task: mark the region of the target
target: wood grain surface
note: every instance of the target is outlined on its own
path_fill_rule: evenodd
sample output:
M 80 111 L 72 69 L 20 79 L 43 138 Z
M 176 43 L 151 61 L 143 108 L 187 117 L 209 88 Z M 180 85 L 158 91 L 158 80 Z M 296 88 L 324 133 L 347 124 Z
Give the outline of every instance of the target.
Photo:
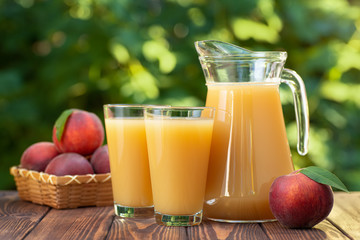
M 360 192 L 344 193 L 335 193 L 335 200 L 334 207 L 328 218 L 311 229 L 289 229 L 282 226 L 278 222 L 238 224 L 214 222 L 205 219 L 199 226 L 189 227 L 166 227 L 158 225 L 153 218 L 138 218 L 126 219 L 115 217 L 113 207 L 88 207 L 73 209 L 57 210 L 46 206 L 42 206 L 20 200 L 16 191 L 0 191 L 0 239 L 48 239 L 52 240 L 61 239 L 133 239 L 254 239 L 332 239 L 360 239 Z

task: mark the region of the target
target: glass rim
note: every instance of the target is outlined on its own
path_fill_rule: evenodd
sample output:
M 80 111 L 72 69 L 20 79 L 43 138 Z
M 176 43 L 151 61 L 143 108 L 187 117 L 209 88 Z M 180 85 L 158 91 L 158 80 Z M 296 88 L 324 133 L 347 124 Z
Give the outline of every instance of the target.
M 210 62 L 214 61 L 215 62 L 239 61 L 241 60 L 244 61 L 249 61 L 254 60 L 254 61 L 262 59 L 264 60 L 275 61 L 277 60 L 282 62 L 286 61 L 287 57 L 287 52 L 283 51 L 256 51 L 256 52 L 241 54 L 234 54 L 217 56 L 213 55 L 205 55 L 199 56 L 199 60 L 201 61 Z
M 218 62 L 237 61 L 244 60 L 242 61 L 261 60 L 259 59 L 274 61 L 285 61 L 287 57 L 287 52 L 283 50 L 277 50 L 273 51 L 269 50 L 259 51 L 252 51 L 236 45 L 229 43 L 217 40 L 202 40 L 200 41 L 195 41 L 195 47 L 198 53 L 200 61 L 205 61 L 212 62 L 210 61 Z
M 253 82 L 255 81 L 239 82 L 235 82 L 237 81 L 231 82 L 223 82 L 209 81 L 204 84 L 207 86 L 220 86 L 237 85 L 277 85 L 277 86 L 281 84 L 281 80 L 280 78 L 273 81 L 259 81 Z
M 214 56 L 200 56 L 199 59 L 200 61 L 205 62 L 227 62 L 246 61 L 256 61 L 261 59 L 270 61 L 274 61 L 285 62 L 286 58 L 287 57 L 278 56 L 280 57 L 274 57 L 254 56 L 234 55 L 231 55 L 227 56 L 220 56 L 222 57 Z
M 203 106 L 204 107 L 196 106 L 193 107 L 189 106 L 157 106 L 155 107 L 151 107 L 148 109 L 165 110 L 204 110 L 208 109 L 210 110 L 214 110 L 217 108 L 213 107 Z
M 113 107 L 120 108 L 139 108 L 156 107 L 165 107 L 170 105 L 163 105 L 147 104 L 104 104 L 103 107 L 111 107 L 115 108 Z

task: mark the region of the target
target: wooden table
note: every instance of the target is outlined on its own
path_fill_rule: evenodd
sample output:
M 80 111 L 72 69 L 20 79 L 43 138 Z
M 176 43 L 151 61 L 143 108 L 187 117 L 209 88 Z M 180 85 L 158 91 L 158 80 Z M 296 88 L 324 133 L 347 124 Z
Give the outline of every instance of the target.
M 332 211 L 328 218 L 311 229 L 288 229 L 283 227 L 277 222 L 253 224 L 239 224 L 219 223 L 205 220 L 201 225 L 193 227 L 166 227 L 157 225 L 153 218 L 135 219 L 123 219 L 115 217 L 113 207 L 91 207 L 74 209 L 58 210 L 49 207 L 34 204 L 20 200 L 16 191 L 0 191 L 0 239 L 48 239 L 52 240 L 59 239 L 180 239 L 360 239 L 360 192 L 344 193 L 335 193 L 335 203 Z

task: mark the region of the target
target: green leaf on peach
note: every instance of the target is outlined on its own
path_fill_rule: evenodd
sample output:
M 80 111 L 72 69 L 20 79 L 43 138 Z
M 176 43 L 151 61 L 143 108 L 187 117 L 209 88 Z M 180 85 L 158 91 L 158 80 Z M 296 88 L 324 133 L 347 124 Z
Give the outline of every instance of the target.
M 55 123 L 56 133 L 56 137 L 59 142 L 60 142 L 66 125 L 66 123 L 70 115 L 72 114 L 73 110 L 74 109 L 69 109 L 62 112 L 62 113 L 56 121 Z
M 343 191 L 348 192 L 349 192 L 347 188 L 338 177 L 334 174 L 322 168 L 314 166 L 309 166 L 311 167 L 303 168 L 298 172 L 302 173 L 313 180 L 319 183 L 328 185 Z

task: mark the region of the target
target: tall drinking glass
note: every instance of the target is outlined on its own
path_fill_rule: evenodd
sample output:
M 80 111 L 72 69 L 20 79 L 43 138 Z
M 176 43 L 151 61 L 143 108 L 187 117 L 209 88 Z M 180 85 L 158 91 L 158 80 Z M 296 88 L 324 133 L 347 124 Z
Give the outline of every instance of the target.
M 214 118 L 214 108 L 206 107 L 195 107 L 191 108 L 185 107 L 167 107 L 165 108 L 147 108 L 145 116 L 147 142 L 149 157 L 150 172 L 154 199 L 155 217 L 157 223 L 162 225 L 171 226 L 188 226 L 197 225 L 201 223 L 207 173 Z
M 133 217 L 153 215 L 153 201 L 149 169 L 148 154 L 146 141 L 144 115 L 145 105 L 131 105 L 109 104 L 104 106 L 105 124 L 109 154 L 114 202 L 115 214 L 121 217 Z

